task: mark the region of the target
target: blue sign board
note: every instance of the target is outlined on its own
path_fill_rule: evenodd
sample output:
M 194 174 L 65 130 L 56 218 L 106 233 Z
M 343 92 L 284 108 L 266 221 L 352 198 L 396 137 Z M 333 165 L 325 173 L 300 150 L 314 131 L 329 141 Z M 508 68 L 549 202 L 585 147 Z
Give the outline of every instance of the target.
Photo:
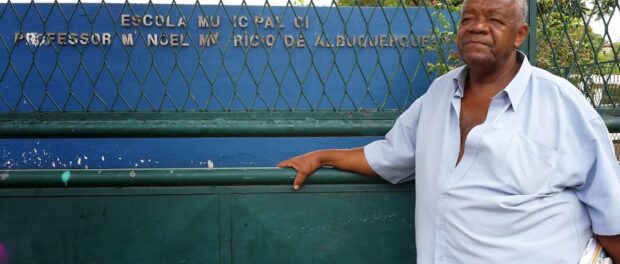
M 222 6 L 130 4 L 55 4 L 0 4 L 0 39 L 3 45 L 0 49 L 0 112 L 71 112 L 250 111 L 332 111 L 404 109 L 426 90 L 432 78 L 426 72 L 426 64 L 437 59 L 435 54 L 425 49 L 437 40 L 427 8 L 376 8 L 342 7 L 335 8 Z M 0 140 L 3 168 L 110 168 L 133 167 L 202 167 L 212 163 L 224 166 L 271 166 L 290 155 L 321 147 L 350 147 L 367 143 L 375 138 L 361 138 L 342 140 L 325 138 L 317 139 L 199 139 L 60 139 Z M 264 149 L 275 149 L 269 159 L 265 157 Z

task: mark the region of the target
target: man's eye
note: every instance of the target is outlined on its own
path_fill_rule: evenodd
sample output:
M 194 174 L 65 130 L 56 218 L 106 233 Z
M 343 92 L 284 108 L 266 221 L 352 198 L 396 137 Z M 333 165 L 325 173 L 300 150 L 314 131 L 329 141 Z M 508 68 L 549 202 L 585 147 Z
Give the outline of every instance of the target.
M 503 20 L 497 18 L 493 18 L 489 20 L 491 20 L 491 22 L 501 24 L 503 24 Z

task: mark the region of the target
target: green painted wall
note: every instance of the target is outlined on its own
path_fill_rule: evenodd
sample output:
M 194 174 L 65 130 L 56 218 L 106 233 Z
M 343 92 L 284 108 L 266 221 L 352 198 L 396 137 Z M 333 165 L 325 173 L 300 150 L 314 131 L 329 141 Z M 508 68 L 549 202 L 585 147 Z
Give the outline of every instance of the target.
M 71 182 L 79 183 L 80 172 L 74 172 L 68 187 L 44 188 L 0 188 L 0 245 L 8 254 L 8 263 L 265 263 L 415 263 L 415 251 L 413 217 L 414 196 L 412 184 L 394 186 L 379 180 L 327 170 L 298 192 L 292 191 L 288 176 L 264 185 L 244 185 L 239 182 L 220 182 L 216 185 L 202 184 L 194 186 L 183 186 L 183 175 L 174 187 L 147 186 L 130 187 L 124 186 L 102 188 L 98 187 L 72 187 Z M 129 178 L 130 172 L 118 170 L 116 176 Z M 334 177 L 336 183 L 323 182 L 325 177 Z M 91 169 L 92 175 L 81 175 L 96 178 L 97 172 Z M 139 171 L 131 178 L 138 178 L 143 174 Z M 53 179 L 61 183 L 59 174 Z M 247 169 L 247 175 L 252 175 L 252 169 Z M 2 181 L 9 182 L 12 175 Z

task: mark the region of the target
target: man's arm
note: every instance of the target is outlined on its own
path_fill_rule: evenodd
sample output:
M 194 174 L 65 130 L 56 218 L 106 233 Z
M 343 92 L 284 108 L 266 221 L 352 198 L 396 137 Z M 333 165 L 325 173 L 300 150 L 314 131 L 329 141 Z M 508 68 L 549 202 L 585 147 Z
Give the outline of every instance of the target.
M 377 173 L 371 168 L 366 159 L 363 148 L 357 148 L 353 149 L 323 150 L 311 152 L 281 162 L 276 166 L 281 167 L 291 167 L 298 171 L 294 181 L 293 187 L 296 191 L 301 187 L 307 178 L 316 170 L 324 166 L 332 166 L 339 169 L 350 171 L 371 176 L 377 176 Z
M 620 263 L 620 235 L 611 236 L 607 236 L 597 235 L 597 239 L 603 247 L 607 253 L 612 259 L 614 263 Z

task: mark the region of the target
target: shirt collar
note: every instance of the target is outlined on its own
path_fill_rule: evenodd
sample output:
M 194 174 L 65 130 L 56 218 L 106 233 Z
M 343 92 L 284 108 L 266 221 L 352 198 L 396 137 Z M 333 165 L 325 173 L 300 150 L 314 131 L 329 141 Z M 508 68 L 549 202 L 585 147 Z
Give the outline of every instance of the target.
M 522 61 L 521 66 L 518 72 L 508 85 L 503 89 L 507 94 L 513 109 L 516 110 L 523 95 L 528 85 L 529 80 L 532 72 L 532 67 L 524 53 L 518 50 L 517 51 L 517 59 Z M 465 81 L 467 77 L 468 71 L 467 66 L 461 68 L 459 72 L 455 75 L 453 79 L 455 83 L 455 88 L 454 95 L 459 97 L 463 97 L 464 93 Z
M 453 79 L 455 84 L 455 87 L 454 96 L 461 97 L 461 99 L 464 95 L 464 91 L 465 83 L 467 77 L 468 71 L 467 67 L 465 66 L 466 67 L 461 67 L 459 71 L 455 76 Z

